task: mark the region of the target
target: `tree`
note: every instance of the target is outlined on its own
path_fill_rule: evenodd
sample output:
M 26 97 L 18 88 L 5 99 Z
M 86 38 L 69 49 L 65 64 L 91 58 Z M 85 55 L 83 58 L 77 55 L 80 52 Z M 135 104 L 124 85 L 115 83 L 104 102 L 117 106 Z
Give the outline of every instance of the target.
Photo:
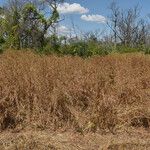
M 110 6 L 111 14 L 109 18 L 109 22 L 107 24 L 109 27 L 113 32 L 114 42 L 116 48 L 116 42 L 121 42 L 121 44 L 132 47 L 139 45 L 142 45 L 146 43 L 146 39 L 148 35 L 148 26 L 145 20 L 139 18 L 140 14 L 140 8 L 138 5 L 133 8 L 130 8 L 126 10 L 125 11 L 120 9 L 115 1 L 113 1 Z
M 64 0 L 44 0 L 44 2 L 45 2 L 50 6 L 52 10 L 52 14 L 47 21 L 46 25 L 45 26 L 45 30 L 43 30 L 47 32 L 47 31 L 51 26 L 51 33 L 52 31 L 51 40 L 52 47 L 53 47 L 55 51 L 58 51 L 59 46 L 58 44 L 59 42 L 58 37 L 56 31 L 57 33 L 57 24 L 61 21 L 63 20 L 60 20 L 60 16 L 58 11 L 57 10 L 58 4 L 64 2 Z
M 118 7 L 116 2 L 114 1 L 110 4 L 109 9 L 111 10 L 111 14 L 109 18 L 111 23 L 110 22 L 110 25 L 108 21 L 107 24 L 111 29 L 113 32 L 114 36 L 114 40 L 115 48 L 116 48 L 117 41 L 117 37 L 118 37 L 122 40 L 118 33 L 117 29 L 120 15 L 120 8 Z
M 42 0 L 44 1 L 38 0 L 9 0 L 6 6 L 4 11 L 6 23 L 6 28 L 5 32 L 6 32 L 7 43 L 9 47 L 13 47 L 18 49 L 23 48 L 42 48 L 45 44 L 45 36 L 47 33 L 49 28 L 59 21 L 59 14 L 57 10 L 58 3 L 63 2 L 63 0 Z M 51 8 L 49 15 L 44 15 L 48 8 Z M 49 7 L 45 7 L 48 3 Z
M 120 16 L 119 19 L 118 28 L 120 35 L 122 39 L 123 44 L 130 46 L 134 46 L 133 45 L 136 39 L 135 38 L 138 33 L 139 27 L 140 27 L 139 20 L 140 9 L 139 9 L 138 5 L 133 8 L 131 8 L 125 11 L 122 11 Z

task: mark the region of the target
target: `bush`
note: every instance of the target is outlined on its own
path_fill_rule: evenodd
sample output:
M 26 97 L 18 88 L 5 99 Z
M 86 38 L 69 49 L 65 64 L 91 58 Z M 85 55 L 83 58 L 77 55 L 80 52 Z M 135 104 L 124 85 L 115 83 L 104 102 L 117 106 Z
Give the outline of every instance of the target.
M 41 54 L 49 54 L 66 55 L 79 56 L 84 58 L 97 55 L 104 56 L 113 53 L 130 53 L 143 52 L 146 54 L 150 54 L 150 48 L 148 47 L 143 46 L 145 45 L 140 45 L 136 47 L 132 47 L 119 44 L 118 43 L 116 47 L 112 44 L 114 43 L 104 43 L 97 41 L 87 40 L 89 41 L 78 40 L 68 43 L 67 42 L 63 43 L 61 39 L 55 39 L 56 41 L 55 45 L 52 38 L 48 39 L 44 47 L 37 50 L 35 51 Z
M 123 53 L 132 53 L 141 51 L 139 48 L 135 47 L 131 47 L 123 45 L 117 45 L 116 50 L 118 51 L 116 52 Z
M 109 47 L 106 45 L 101 44 L 97 42 L 90 41 L 88 42 L 80 41 L 78 42 L 73 43 L 63 46 L 61 46 L 60 51 L 61 54 L 66 55 L 70 55 L 84 57 L 88 57 L 96 55 L 105 55 L 109 54 L 112 50 L 111 47 Z
M 144 50 L 145 55 L 146 54 L 150 54 L 150 47 L 146 47 Z
M 72 43 L 68 45 L 64 46 L 63 45 L 60 49 L 60 53 L 66 55 L 70 55 L 84 57 L 88 57 L 92 55 L 93 54 L 89 51 L 87 43 L 83 42 L 84 41 L 80 41 L 78 42 Z
M 88 48 L 91 53 L 91 55 L 107 55 L 109 53 L 107 47 L 106 49 L 106 45 L 101 44 L 97 42 L 91 41 L 89 42 L 88 43 Z
M 70 51 L 72 55 L 75 55 L 83 57 L 87 57 L 92 55 L 88 49 L 88 47 L 87 43 L 86 43 L 82 41 L 76 43 L 74 43 L 70 45 L 70 47 L 69 51 Z

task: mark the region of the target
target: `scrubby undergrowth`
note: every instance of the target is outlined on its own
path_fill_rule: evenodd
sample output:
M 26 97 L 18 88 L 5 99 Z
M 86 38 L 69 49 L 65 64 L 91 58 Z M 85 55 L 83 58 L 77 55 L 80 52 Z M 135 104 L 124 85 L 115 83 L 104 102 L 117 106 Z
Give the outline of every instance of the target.
M 3 131 L 8 129 L 21 130 L 28 128 L 28 127 L 41 130 L 47 129 L 51 131 L 68 130 L 72 130 L 83 134 L 88 132 L 111 133 L 115 134 L 121 131 L 126 131 L 130 128 L 134 128 L 136 129 L 141 128 L 149 130 L 150 122 L 150 57 L 140 54 L 131 54 L 115 55 L 103 57 L 93 57 L 88 59 L 84 59 L 77 57 L 66 56 L 62 57 L 52 56 L 41 56 L 28 52 L 18 52 L 8 51 L 1 55 L 0 56 L 0 130 Z

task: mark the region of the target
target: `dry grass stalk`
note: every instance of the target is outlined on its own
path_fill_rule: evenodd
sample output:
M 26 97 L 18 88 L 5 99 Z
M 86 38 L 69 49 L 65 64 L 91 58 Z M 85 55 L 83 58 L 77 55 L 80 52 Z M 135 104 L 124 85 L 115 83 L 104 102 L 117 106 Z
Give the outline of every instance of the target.
M 0 56 L 0 130 L 5 130 L 9 128 L 17 128 L 18 126 L 25 127 L 31 127 L 43 129 L 57 130 L 62 129 L 72 129 L 81 132 L 94 132 L 98 131 L 115 133 L 118 130 L 125 128 L 132 127 L 136 128 L 138 127 L 149 128 L 150 114 L 150 65 L 150 57 L 140 54 L 134 55 L 130 54 L 115 56 L 99 57 L 95 57 L 85 60 L 78 57 L 73 57 L 39 56 L 30 52 L 13 52 L 9 51 Z

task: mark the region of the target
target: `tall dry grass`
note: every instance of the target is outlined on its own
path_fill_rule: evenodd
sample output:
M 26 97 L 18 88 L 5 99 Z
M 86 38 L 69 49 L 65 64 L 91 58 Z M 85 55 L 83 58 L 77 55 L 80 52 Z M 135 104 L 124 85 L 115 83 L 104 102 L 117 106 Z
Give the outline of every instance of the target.
M 149 128 L 150 114 L 150 57 L 140 54 L 134 54 L 118 55 L 102 57 L 93 57 L 88 59 L 84 59 L 77 57 L 71 57 L 41 56 L 28 52 L 18 52 L 8 51 L 1 55 L 0 56 L 0 130 L 15 129 L 19 128 L 23 129 L 29 127 L 37 129 L 64 130 L 71 129 L 80 132 L 109 132 L 114 133 L 121 130 L 126 130 L 129 128 L 136 128 L 141 127 L 147 129 Z

